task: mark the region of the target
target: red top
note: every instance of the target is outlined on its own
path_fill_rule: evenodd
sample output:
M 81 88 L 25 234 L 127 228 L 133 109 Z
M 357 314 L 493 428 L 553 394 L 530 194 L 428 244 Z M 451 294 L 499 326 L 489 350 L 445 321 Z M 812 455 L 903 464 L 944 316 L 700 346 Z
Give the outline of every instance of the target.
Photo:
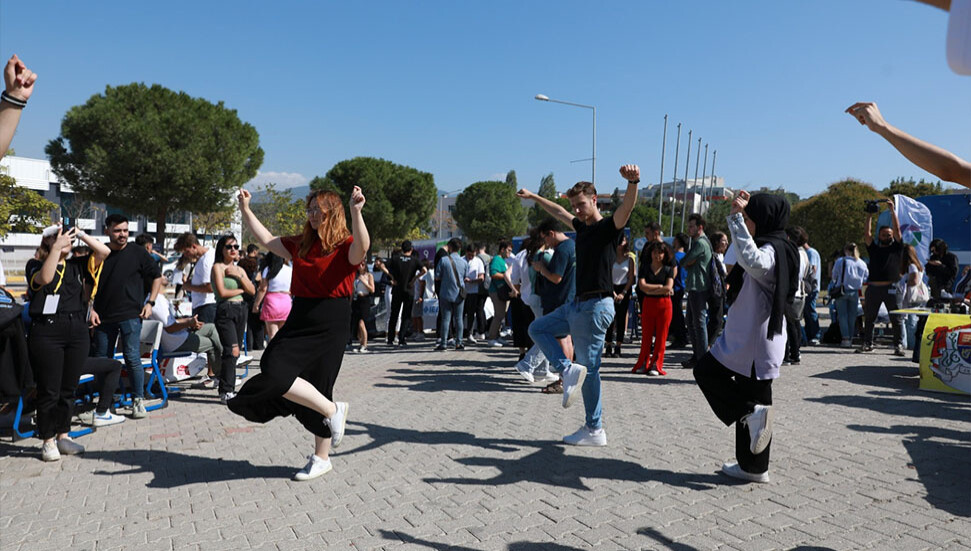
M 353 284 L 358 266 L 349 263 L 348 254 L 354 236 L 350 236 L 329 254 L 323 255 L 320 241 L 316 240 L 304 259 L 298 256 L 302 236 L 281 237 L 282 245 L 289 251 L 292 258 L 292 277 L 290 291 L 293 296 L 307 298 L 324 298 L 351 297 L 353 293 Z

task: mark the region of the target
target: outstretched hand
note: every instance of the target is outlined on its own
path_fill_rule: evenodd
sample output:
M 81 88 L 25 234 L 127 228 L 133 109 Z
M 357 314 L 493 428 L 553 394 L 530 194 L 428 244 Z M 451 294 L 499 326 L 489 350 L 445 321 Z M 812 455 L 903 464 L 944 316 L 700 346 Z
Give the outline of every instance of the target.
M 366 200 L 359 186 L 354 186 L 352 192 L 350 200 L 351 204 L 350 207 L 352 211 L 360 213 L 366 201 Z
M 871 130 L 875 132 L 887 126 L 886 122 L 883 118 L 876 104 L 872 102 L 857 102 L 844 111 L 856 118 L 861 125 L 865 125 Z
M 519 197 L 523 199 L 532 199 L 534 195 L 531 191 L 525 188 L 521 188 L 523 189 L 518 190 L 516 194 Z
M 7 62 L 4 72 L 4 83 L 6 93 L 12 96 L 16 99 L 27 101 L 33 93 L 33 85 L 37 79 L 38 75 L 27 68 L 15 53 Z

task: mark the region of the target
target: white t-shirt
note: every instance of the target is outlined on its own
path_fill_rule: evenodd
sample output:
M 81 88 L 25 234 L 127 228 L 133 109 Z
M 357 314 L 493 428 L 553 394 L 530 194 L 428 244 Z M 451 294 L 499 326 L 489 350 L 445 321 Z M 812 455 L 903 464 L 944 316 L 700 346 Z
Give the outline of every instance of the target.
M 473 281 L 465 284 L 467 293 L 470 294 L 479 294 L 481 282 L 475 280 L 485 273 L 485 268 L 481 259 L 477 256 L 470 260 L 467 259 L 469 265 L 468 278 Z
M 951 0 L 947 34 L 947 60 L 950 67 L 955 73 L 962 75 L 971 75 L 971 0 Z
M 423 299 L 430 299 L 435 297 L 434 269 L 428 269 L 424 274 L 415 280 L 413 297 L 419 297 L 421 286 L 421 281 L 425 281 L 425 294 L 420 296 Z
M 209 284 L 211 281 L 211 270 L 213 266 L 215 258 L 215 249 L 209 248 L 207 252 L 196 262 L 193 272 L 191 282 L 192 285 L 198 285 Z M 215 304 L 216 301 L 214 293 L 191 292 L 191 299 L 193 309 L 209 304 Z
M 280 270 L 274 278 L 268 280 L 267 293 L 279 292 L 289 292 L 290 290 L 292 275 L 292 267 L 288 264 L 284 263 Z M 262 276 L 264 279 L 268 277 L 269 268 L 265 268 L 262 272 Z
M 167 332 L 164 328 L 169 327 L 176 323 L 176 319 L 174 310 L 164 294 L 161 293 L 157 296 L 155 306 L 153 306 L 150 319 L 156 320 L 161 322 L 163 326 L 161 338 L 160 347 L 163 352 L 171 352 L 179 348 L 186 340 L 188 336 L 188 330 L 186 329 L 171 333 Z

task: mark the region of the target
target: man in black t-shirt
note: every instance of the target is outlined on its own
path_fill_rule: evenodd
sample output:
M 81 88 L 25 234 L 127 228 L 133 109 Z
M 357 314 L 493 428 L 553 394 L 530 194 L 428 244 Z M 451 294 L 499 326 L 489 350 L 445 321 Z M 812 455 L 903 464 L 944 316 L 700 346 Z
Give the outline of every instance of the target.
M 640 172 L 636 165 L 624 165 L 619 172 L 629 183 L 622 203 L 611 216 L 605 217 L 598 211 L 596 187 L 591 182 L 578 182 L 567 194 L 573 210 L 572 214 L 558 204 L 525 189 L 517 193 L 522 198 L 533 200 L 558 220 L 573 227 L 576 232 L 575 298 L 530 324 L 529 334 L 550 362 L 552 371 L 559 372 L 563 378 L 563 407 L 570 407 L 578 391 L 583 395 L 585 410 L 585 423 L 579 430 L 563 439 L 566 444 L 592 446 L 606 446 L 606 434 L 602 426 L 601 384 L 599 370 L 605 335 L 614 315 L 613 286 L 611 272 L 616 255 L 616 248 L 636 202 Z M 556 336 L 572 334 L 577 364 L 565 357 Z
M 406 324 L 410 322 L 410 317 L 413 306 L 414 298 L 412 289 L 413 279 L 420 269 L 420 261 L 414 253 L 410 240 L 404 240 L 401 245 L 401 252 L 393 255 L 385 265 L 389 275 L 392 288 L 391 306 L 387 334 L 387 343 L 393 346 L 396 333 L 398 320 L 403 307 L 402 327 L 398 335 L 398 343 L 403 346 L 407 344 L 405 340 L 406 330 Z
M 894 292 L 896 282 L 900 279 L 900 270 L 903 252 L 903 246 L 899 223 L 892 198 L 886 200 L 892 220 L 892 227 L 886 226 L 880 227 L 876 242 L 872 234 L 873 214 L 868 212 L 865 239 L 869 256 L 869 277 L 864 299 L 864 326 L 863 345 L 855 352 L 862 353 L 873 351 L 874 324 L 879 312 L 880 305 L 885 304 L 888 312 L 898 309 Z M 900 316 L 890 314 L 894 340 L 894 355 L 904 356 Z
M 98 282 L 90 321 L 95 329 L 95 357 L 113 357 L 115 342 L 121 333 L 123 354 L 131 382 L 133 398 L 132 417 L 137 419 L 148 416 L 144 404 L 144 370 L 142 366 L 140 351 L 140 337 L 142 320 L 149 318 L 162 284 L 161 271 L 145 248 L 128 243 L 129 231 L 127 218 L 119 214 L 113 214 L 106 217 L 104 231 L 109 238 L 110 253 L 104 262 Z

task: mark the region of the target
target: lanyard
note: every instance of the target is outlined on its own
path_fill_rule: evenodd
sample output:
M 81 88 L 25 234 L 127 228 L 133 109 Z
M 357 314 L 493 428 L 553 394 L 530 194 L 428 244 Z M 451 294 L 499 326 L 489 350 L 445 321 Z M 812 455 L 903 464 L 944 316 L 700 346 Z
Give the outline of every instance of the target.
M 66 270 L 66 262 L 59 262 L 60 271 L 55 270 L 56 275 L 60 276 L 56 285 L 52 293 L 50 294 L 57 294 L 63 282 L 65 270 Z

